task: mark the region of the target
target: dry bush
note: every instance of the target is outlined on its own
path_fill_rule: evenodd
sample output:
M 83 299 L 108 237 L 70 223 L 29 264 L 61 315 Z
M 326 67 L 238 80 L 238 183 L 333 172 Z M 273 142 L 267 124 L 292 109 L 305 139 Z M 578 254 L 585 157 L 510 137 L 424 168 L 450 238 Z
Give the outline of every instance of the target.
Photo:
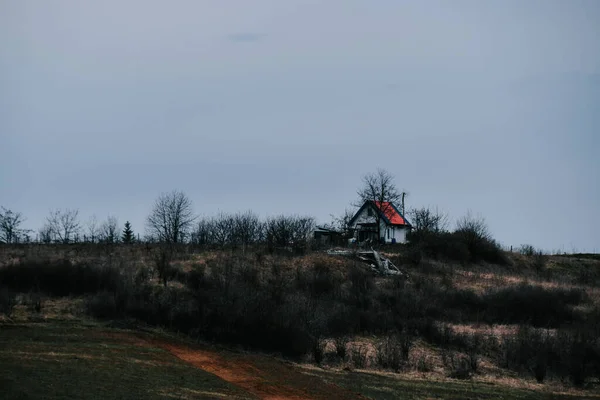
M 538 327 L 548 326 L 555 327 L 578 320 L 579 316 L 572 306 L 578 305 L 587 301 L 587 295 L 584 290 L 577 288 L 547 288 L 526 284 L 502 288 L 497 290 L 493 289 L 489 291 L 484 295 L 482 300 L 485 305 L 485 320 L 490 323 L 528 323 Z
M 434 367 L 433 366 L 433 362 L 432 357 L 424 353 L 423 353 L 421 354 L 420 354 L 415 363 L 415 367 L 417 371 L 422 372 L 424 373 L 433 371 Z
M 409 336 L 406 332 L 402 332 L 402 333 L 390 335 L 379 341 L 376 346 L 376 359 L 377 363 L 381 368 L 388 369 L 398 372 L 407 366 L 410 354 L 410 351 L 413 345 L 413 338 Z
M 548 330 L 532 328 L 528 326 L 522 326 L 516 335 L 504 337 L 502 345 L 503 354 L 502 366 L 526 375 L 531 374 L 539 383 L 543 382 L 549 373 L 562 379 L 568 378 L 574 386 L 583 386 L 589 377 L 597 375 L 600 370 L 600 345 L 597 339 L 597 334 L 589 329 L 589 327 L 577 326 L 560 329 L 554 332 Z
M 324 359 L 327 342 L 325 340 L 319 339 L 318 338 L 314 340 L 313 347 L 312 351 L 314 360 L 317 365 L 321 365 Z
M 109 319 L 113 319 L 122 316 L 122 313 L 118 309 L 117 304 L 114 293 L 105 292 L 101 292 L 87 298 L 85 303 L 86 311 L 90 314 L 98 318 Z
M 592 319 L 586 307 L 590 300 L 582 290 L 546 285 L 516 285 L 502 277 L 502 288 L 474 290 L 472 286 L 482 280 L 482 266 L 461 269 L 429 260 L 422 262 L 423 272 L 415 268 L 410 281 L 374 276 L 367 267 L 341 259 L 320 255 L 298 258 L 264 254 L 259 259 L 253 253 L 205 252 L 199 255 L 190 254 L 182 247 L 174 252 L 167 266 L 174 271 L 161 286 L 152 275 L 154 255 L 160 247 L 131 245 L 131 250 L 113 246 L 112 254 L 82 246 L 77 254 L 66 250 L 58 256 L 38 262 L 30 255 L 14 254 L 14 261 L 0 267 L 0 281 L 12 291 L 37 291 L 51 295 L 87 294 L 86 308 L 90 314 L 109 319 L 131 318 L 205 339 L 304 359 L 309 354 L 318 364 L 329 358 L 322 342 L 314 338 L 334 338 L 336 359 L 351 361 L 357 368 L 365 368 L 371 359 L 385 369 L 400 370 L 407 366 L 412 343 L 401 339 L 418 337 L 445 350 L 448 370 L 456 377 L 470 376 L 479 370 L 482 359 L 500 359 L 500 349 L 482 337 L 450 328 L 450 324 L 497 323 L 519 323 L 558 327 L 566 323 L 584 322 L 592 327 Z M 527 363 L 505 357 L 509 368 L 544 379 L 545 374 L 570 378 L 572 382 L 583 382 L 596 371 L 598 363 L 591 356 L 596 351 L 590 339 L 564 336 L 561 348 L 572 349 L 559 355 L 549 352 L 545 363 L 543 353 L 529 357 Z M 362 335 L 382 337 L 375 354 L 368 345 L 350 346 L 347 337 Z M 411 367 L 424 372 L 432 368 L 430 358 L 415 356 L 413 351 Z M 586 350 L 583 371 L 576 368 L 582 349 Z M 497 271 L 490 266 L 485 273 L 496 276 Z M 402 332 L 398 337 L 390 337 L 390 332 Z M 462 279 L 462 287 L 456 285 L 457 279 Z
M 337 357 L 342 362 L 346 360 L 349 340 L 348 336 L 344 335 L 343 336 L 339 336 L 335 338 L 334 339 L 335 352 Z
M 30 292 L 25 298 L 23 303 L 27 306 L 27 310 L 32 313 L 40 313 L 42 309 L 44 300 L 42 295 L 40 293 L 36 292 Z
M 16 294 L 6 286 L 0 286 L 0 312 L 10 318 L 11 315 L 16 304 Z
M 466 379 L 470 379 L 475 371 L 472 370 L 471 363 L 468 357 L 458 353 L 450 351 L 450 352 L 443 353 L 444 364 L 449 371 L 448 375 L 450 378 L 463 380 Z
M 351 359 L 354 366 L 359 369 L 363 369 L 367 367 L 368 363 L 368 347 L 363 344 L 355 344 L 351 346 Z
M 59 260 L 37 259 L 22 259 L 18 262 L 0 267 L 0 281 L 14 291 L 26 293 L 33 291 L 45 293 L 52 296 L 82 295 L 88 293 L 94 293 L 104 290 L 115 290 L 122 278 L 120 272 L 116 267 L 96 265 L 86 262 L 75 263 L 65 259 Z

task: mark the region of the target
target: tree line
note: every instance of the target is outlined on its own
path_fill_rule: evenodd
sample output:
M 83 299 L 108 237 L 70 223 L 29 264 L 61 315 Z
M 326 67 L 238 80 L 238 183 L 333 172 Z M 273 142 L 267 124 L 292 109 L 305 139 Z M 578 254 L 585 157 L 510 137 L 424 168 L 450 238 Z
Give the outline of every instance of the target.
M 78 209 L 52 210 L 41 228 L 36 233 L 23 227 L 25 219 L 22 213 L 0 207 L 0 243 L 26 243 L 30 242 L 51 243 L 133 243 L 137 241 L 172 244 L 188 243 L 219 247 L 245 247 L 257 243 L 267 243 L 271 248 L 280 247 L 297 248 L 305 246 L 316 226 L 316 219 L 310 216 L 284 215 L 262 219 L 251 211 L 232 213 L 223 213 L 210 217 L 200 217 L 194 213 L 192 201 L 183 191 L 174 190 L 159 195 L 146 219 L 144 238 L 134 232 L 129 220 L 121 228 L 116 217 L 111 215 L 101 222 L 94 215 L 85 223 L 80 222 Z M 398 189 L 391 174 L 382 168 L 364 176 L 357 191 L 357 200 L 352 206 L 359 207 L 367 201 L 376 202 L 385 215 L 396 204 L 405 215 L 404 200 L 407 193 Z M 411 208 L 406 214 L 412 225 L 412 241 L 418 242 L 429 241 L 448 233 L 449 217 L 435 208 Z M 473 236 L 468 238 L 471 242 L 477 239 L 492 240 L 483 218 L 468 215 L 457 222 L 457 231 L 466 232 Z M 350 222 L 354 214 L 351 210 L 346 210 L 341 216 L 332 216 L 332 221 L 323 226 L 340 233 L 342 237 L 349 238 L 353 233 Z M 380 213 L 375 213 L 378 236 L 381 237 Z
M 154 203 L 151 211 L 146 219 L 145 234 L 142 238 L 134 232 L 132 225 L 128 220 L 121 228 L 116 217 L 111 215 L 101 222 L 93 215 L 87 222 L 81 223 L 78 209 L 58 209 L 50 211 L 42 227 L 36 233 L 22 227 L 26 220 L 22 213 L 13 211 L 2 207 L 0 211 L 0 243 L 59 243 L 63 244 L 76 243 L 120 243 L 149 242 L 173 244 L 187 243 L 221 247 L 230 246 L 244 248 L 255 243 L 266 243 L 273 247 L 288 247 L 296 249 L 305 246 L 311 237 L 316 225 L 316 220 L 312 216 L 283 215 L 262 219 L 252 211 L 233 213 L 223 213 L 210 217 L 201 217 L 194 214 L 192 200 L 182 191 L 174 190 L 160 195 Z
M 123 228 L 119 227 L 118 219 L 114 216 L 109 216 L 100 223 L 94 214 L 85 224 L 80 221 L 78 209 L 59 209 L 51 210 L 43 225 L 37 232 L 22 227 L 26 220 L 22 213 L 13 211 L 4 207 L 0 207 L 0 243 L 8 244 L 31 243 L 59 243 L 63 244 L 78 243 L 124 243 L 129 244 L 139 240 L 139 234 L 136 238 L 130 221 L 126 221 Z
M 143 241 L 173 244 L 188 243 L 218 246 L 239 246 L 243 248 L 254 243 L 265 242 L 271 247 L 288 247 L 299 248 L 305 246 L 316 226 L 316 219 L 310 216 L 284 215 L 262 219 L 251 211 L 228 214 L 222 213 L 213 217 L 200 217 L 194 214 L 191 198 L 181 191 L 175 190 L 170 192 L 162 193 L 156 200 L 150 213 L 146 219 L 146 234 Z M 25 243 L 35 241 L 43 243 L 61 243 L 65 244 L 81 242 L 98 243 L 132 243 L 140 240 L 140 236 L 134 234 L 131 224 L 127 221 L 121 231 L 116 216 L 109 216 L 100 223 L 94 215 L 84 225 L 80 222 L 78 209 L 52 210 L 33 240 L 33 231 L 21 228 L 25 220 L 21 213 L 3 208 L 0 211 L 0 243 Z M 397 190 L 392 176 L 387 170 L 379 169 L 374 173 L 367 174 L 363 177 L 361 186 L 357 192 L 359 206 L 366 201 L 377 201 L 384 207 L 388 207 L 404 198 L 405 193 Z M 342 217 L 334 217 L 330 227 L 334 226 L 344 235 L 349 232 L 347 224 L 351 218 L 351 213 L 347 211 Z M 381 217 L 376 215 L 377 223 Z

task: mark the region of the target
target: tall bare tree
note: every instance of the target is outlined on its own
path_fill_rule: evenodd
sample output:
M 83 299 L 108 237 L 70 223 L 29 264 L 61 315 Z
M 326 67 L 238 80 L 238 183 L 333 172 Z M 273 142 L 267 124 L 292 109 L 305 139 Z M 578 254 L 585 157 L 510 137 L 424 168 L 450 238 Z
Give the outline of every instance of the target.
M 11 210 L 0 206 L 0 242 L 9 243 L 14 243 L 19 241 L 22 235 L 28 231 L 21 229 L 21 226 L 25 220 L 21 212 L 14 212 Z
M 325 224 L 324 227 L 330 229 L 343 235 L 344 236 L 350 235 L 351 229 L 350 222 L 354 216 L 354 212 L 349 209 L 345 209 L 343 214 L 339 215 L 331 215 L 331 222 Z
M 118 242 L 119 237 L 118 226 L 118 219 L 114 216 L 108 216 L 106 220 L 101 224 L 100 229 L 100 240 L 107 243 L 111 243 Z
M 187 236 L 192 225 L 196 218 L 193 213 L 192 202 L 183 192 L 177 190 L 167 193 L 162 193 L 155 202 L 154 206 L 146 221 L 148 232 L 151 236 L 162 242 L 173 244 L 181 243 Z
M 238 213 L 233 216 L 233 242 L 242 246 L 242 251 L 245 253 L 247 246 L 258 241 L 262 233 L 262 225 L 258 216 L 251 211 L 248 211 L 243 213 Z
M 291 216 L 282 215 L 280 216 L 268 218 L 264 227 L 264 233 L 267 244 L 270 249 L 291 247 L 293 250 L 305 249 L 309 243 L 313 231 L 315 227 L 315 221 L 314 217 L 293 215 Z
M 51 226 L 46 222 L 39 231 L 39 241 L 42 243 L 48 244 L 52 242 L 55 238 Z
M 235 221 L 232 215 L 225 213 L 221 213 L 212 219 L 211 229 L 211 236 L 214 243 L 219 246 L 223 247 L 233 242 L 234 225 Z
M 460 233 L 468 237 L 471 237 L 483 240 L 492 240 L 492 236 L 486 221 L 484 217 L 480 215 L 474 215 L 472 211 L 469 209 L 466 215 L 457 220 L 456 224 L 456 228 L 455 232 Z
M 199 219 L 194 230 L 192 234 L 192 242 L 196 244 L 203 245 L 210 245 L 214 244 L 214 219 L 204 217 Z
M 81 228 L 78 220 L 79 210 L 73 209 L 57 210 L 50 211 L 50 215 L 47 219 L 47 227 L 50 231 L 54 239 L 64 243 L 69 243 L 75 240 L 77 237 Z
M 410 220 L 415 232 L 442 232 L 448 230 L 449 220 L 448 215 L 436 208 L 434 209 L 427 207 L 423 207 L 419 208 L 416 208 L 409 211 Z
M 398 204 L 399 201 L 403 201 L 405 193 L 398 190 L 394 182 L 394 177 L 386 170 L 379 168 L 376 172 L 365 175 L 362 180 L 362 185 L 357 193 L 359 199 L 358 206 L 362 206 L 365 202 L 369 201 L 375 203 L 374 205 L 380 209 L 382 213 L 375 211 L 374 216 L 376 221 L 377 229 L 377 236 L 379 241 L 381 237 L 381 224 L 382 214 L 386 215 L 393 209 L 392 204 Z
M 92 215 L 87 222 L 86 226 L 86 230 L 87 236 L 85 239 L 93 243 L 94 243 L 98 240 L 100 232 L 100 228 L 96 215 Z

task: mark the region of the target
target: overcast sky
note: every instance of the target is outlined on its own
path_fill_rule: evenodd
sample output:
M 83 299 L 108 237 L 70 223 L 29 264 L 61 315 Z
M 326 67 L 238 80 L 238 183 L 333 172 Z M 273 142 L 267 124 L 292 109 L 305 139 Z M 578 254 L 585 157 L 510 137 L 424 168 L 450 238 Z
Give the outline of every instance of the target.
M 394 174 L 398 188 L 408 190 L 407 207 L 437 206 L 455 219 L 470 210 L 485 217 L 494 236 L 506 246 L 528 243 L 549 250 L 600 252 L 600 1 L 553 0 L 443 1 L 359 0 L 69 1 L 0 0 L 0 205 L 25 214 L 28 228 L 39 229 L 52 208 L 78 208 L 83 222 L 94 213 L 102 220 L 111 213 L 143 233 L 144 220 L 159 193 L 179 188 L 190 196 L 199 215 L 252 209 L 261 216 L 289 213 L 312 215 L 324 223 L 353 203 L 362 176 L 381 167 Z

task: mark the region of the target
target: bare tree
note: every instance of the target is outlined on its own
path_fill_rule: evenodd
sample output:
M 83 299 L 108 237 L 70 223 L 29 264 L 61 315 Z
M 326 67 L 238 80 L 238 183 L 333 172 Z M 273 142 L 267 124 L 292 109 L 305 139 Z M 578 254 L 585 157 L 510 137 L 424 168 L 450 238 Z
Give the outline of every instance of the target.
M 470 253 L 471 261 L 476 262 L 481 259 L 486 259 L 490 261 L 495 262 L 502 259 L 500 248 L 493 238 L 491 233 L 485 220 L 482 216 L 475 216 L 469 211 L 467 215 L 458 220 L 456 225 L 456 229 L 454 233 L 466 246 Z
M 180 243 L 185 240 L 193 223 L 196 219 L 193 213 L 192 204 L 191 200 L 181 191 L 171 191 L 173 192 L 161 194 L 155 202 L 154 206 L 150 214 L 147 218 L 147 225 L 148 233 L 160 241 L 172 244 Z
M 54 235 L 52 229 L 48 223 L 45 223 L 43 227 L 39 230 L 39 241 L 46 244 L 51 243 L 54 239 Z
M 372 202 L 381 212 L 375 212 L 375 217 L 377 228 L 377 237 L 381 239 L 381 222 L 382 214 L 386 215 L 393 210 L 393 204 L 403 200 L 405 193 L 399 191 L 394 183 L 394 178 L 389 172 L 383 169 L 379 168 L 376 172 L 365 175 L 362 180 L 362 186 L 357 192 L 359 199 L 357 206 L 361 206 L 367 201 Z
M 100 240 L 107 243 L 111 243 L 118 242 L 119 237 L 118 224 L 118 219 L 114 216 L 108 216 L 106 220 L 102 224 L 100 227 Z
M 339 215 L 340 216 L 331 215 L 331 222 L 327 223 L 324 227 L 339 233 L 343 236 L 350 236 L 351 230 L 350 222 L 354 216 L 354 212 L 352 210 L 346 209 L 343 214 Z
M 210 245 L 214 244 L 213 231 L 213 219 L 202 217 L 198 222 L 192 234 L 192 242 L 199 245 Z
M 224 213 L 220 213 L 218 216 L 212 219 L 211 228 L 212 228 L 211 235 L 213 242 L 217 245 L 223 247 L 233 242 L 234 220 L 232 216 L 228 214 Z
M 246 211 L 248 212 L 234 214 L 232 220 L 233 224 L 233 242 L 242 246 L 242 251 L 245 252 L 247 246 L 258 241 L 260 238 L 262 229 L 262 225 L 258 216 L 251 211 Z
M 98 240 L 100 232 L 100 228 L 96 215 L 92 215 L 87 222 L 86 227 L 87 237 L 84 239 L 86 239 L 92 243 L 94 243 Z
M 0 206 L 0 243 L 15 243 L 19 241 L 21 237 L 21 235 L 26 234 L 27 230 L 21 229 L 21 226 L 25 220 L 21 212 L 14 212 L 11 210 Z
M 456 224 L 456 232 L 468 239 L 473 240 L 492 240 L 492 236 L 490 232 L 484 217 L 479 215 L 480 216 L 474 216 L 472 212 L 468 211 L 466 215 L 459 219 Z
M 279 248 L 286 248 L 290 247 L 295 250 L 301 249 L 306 247 L 315 228 L 315 219 L 312 217 L 290 216 L 281 215 L 281 216 L 269 218 L 265 224 L 265 235 L 268 246 L 272 249 Z
M 447 214 L 438 210 L 427 207 L 420 207 L 422 208 L 412 209 L 409 212 L 411 223 L 416 233 L 417 232 L 442 232 L 448 230 L 449 223 Z
M 50 212 L 50 216 L 47 219 L 47 229 L 49 229 L 54 240 L 57 240 L 63 243 L 70 243 L 76 239 L 80 230 L 80 226 L 78 219 L 79 210 L 75 209 L 66 209 L 64 210 L 54 210 Z

